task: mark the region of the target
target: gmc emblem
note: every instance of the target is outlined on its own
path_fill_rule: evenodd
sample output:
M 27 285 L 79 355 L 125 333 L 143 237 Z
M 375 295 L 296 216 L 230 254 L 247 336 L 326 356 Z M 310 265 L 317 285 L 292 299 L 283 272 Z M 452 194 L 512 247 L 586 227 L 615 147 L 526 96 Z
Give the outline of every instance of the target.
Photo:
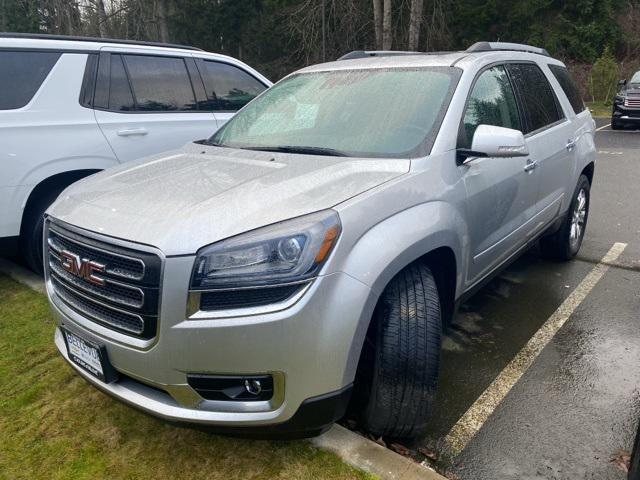
M 96 285 L 101 286 L 105 286 L 105 280 L 95 273 L 105 273 L 105 267 L 106 266 L 91 260 L 82 258 L 78 255 L 63 249 L 61 253 L 63 269 L 77 277 L 81 278 L 90 283 Z

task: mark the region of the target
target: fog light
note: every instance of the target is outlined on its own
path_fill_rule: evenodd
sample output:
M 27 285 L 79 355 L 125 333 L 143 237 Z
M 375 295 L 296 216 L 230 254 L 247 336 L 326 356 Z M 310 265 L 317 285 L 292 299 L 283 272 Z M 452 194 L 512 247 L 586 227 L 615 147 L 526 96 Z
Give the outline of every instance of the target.
M 224 401 L 265 401 L 270 400 L 273 396 L 273 377 L 269 375 L 235 376 L 200 374 L 187 374 L 187 380 L 189 385 L 203 398 L 207 400 Z
M 259 395 L 262 391 L 262 386 L 260 380 L 252 379 L 246 379 L 245 382 L 245 388 L 248 393 L 252 395 Z

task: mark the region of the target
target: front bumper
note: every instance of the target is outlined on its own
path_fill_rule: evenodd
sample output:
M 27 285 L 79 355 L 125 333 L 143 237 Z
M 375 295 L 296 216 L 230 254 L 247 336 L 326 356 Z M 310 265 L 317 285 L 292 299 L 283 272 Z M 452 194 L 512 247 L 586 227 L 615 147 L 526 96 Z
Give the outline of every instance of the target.
M 270 433 L 285 431 L 302 436 L 317 433 L 343 414 L 355 373 L 361 339 L 364 335 L 362 320 L 370 314 L 375 298 L 368 286 L 341 272 L 316 278 L 297 303 L 281 310 L 241 317 L 226 318 L 217 312 L 216 318 L 187 320 L 187 291 L 194 257 L 173 257 L 165 259 L 158 331 L 156 337 L 145 343 L 112 331 L 78 315 L 57 298 L 50 281 L 47 286 L 53 312 L 59 324 L 106 348 L 110 362 L 121 375 L 117 381 L 107 385 L 70 363 L 85 379 L 107 393 L 129 404 L 167 420 L 221 427 L 233 433 L 237 428 L 251 434 L 265 426 Z M 189 373 L 225 375 L 246 375 L 269 374 L 274 377 L 274 394 L 270 401 L 215 401 L 203 399 L 186 381 Z M 58 329 L 55 341 L 62 355 L 68 360 L 64 341 Z
M 612 119 L 623 122 L 640 122 L 640 109 L 637 109 L 626 107 L 622 104 L 614 104 L 612 115 Z

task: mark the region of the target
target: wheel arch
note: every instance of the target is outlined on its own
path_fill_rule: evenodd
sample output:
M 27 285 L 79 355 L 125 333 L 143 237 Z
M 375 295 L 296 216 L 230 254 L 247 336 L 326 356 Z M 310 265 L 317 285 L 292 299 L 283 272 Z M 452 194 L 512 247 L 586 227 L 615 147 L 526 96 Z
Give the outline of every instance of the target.
M 370 230 L 356 243 L 343 267 L 345 272 L 371 287 L 370 295 L 365 307 L 361 313 L 349 356 L 350 364 L 346 370 L 347 382 L 353 381 L 360 361 L 366 334 L 374 318 L 374 313 L 380 297 L 386 287 L 399 272 L 415 262 L 422 262 L 428 265 L 434 275 L 439 292 L 444 324 L 452 318 L 455 308 L 455 300 L 463 290 L 466 229 L 462 216 L 452 205 L 442 202 L 433 202 L 414 207 L 385 220 Z M 394 234 L 393 250 L 390 252 L 388 240 Z M 371 252 L 377 252 L 372 258 Z M 396 232 L 404 232 L 400 236 Z
M 24 203 L 21 221 L 21 232 L 24 226 L 24 217 L 29 214 L 31 208 L 45 195 L 55 189 L 63 189 L 81 179 L 101 171 L 101 169 L 79 169 L 58 173 L 45 178 L 32 188 Z
M 581 171 L 581 175 L 585 175 L 588 179 L 591 186 L 593 183 L 593 181 L 595 169 L 595 162 L 591 161 L 593 162 L 588 163 Z

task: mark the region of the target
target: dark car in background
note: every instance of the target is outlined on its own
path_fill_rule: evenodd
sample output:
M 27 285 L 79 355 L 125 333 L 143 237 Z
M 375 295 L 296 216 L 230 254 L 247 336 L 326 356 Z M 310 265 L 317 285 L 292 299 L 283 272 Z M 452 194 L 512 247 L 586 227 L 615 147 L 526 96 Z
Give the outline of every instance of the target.
M 640 126 L 640 71 L 637 71 L 632 77 L 630 81 L 622 80 L 619 83 L 619 90 L 615 97 L 611 121 L 611 128 L 615 130 L 624 128 L 628 125 L 636 125 Z

